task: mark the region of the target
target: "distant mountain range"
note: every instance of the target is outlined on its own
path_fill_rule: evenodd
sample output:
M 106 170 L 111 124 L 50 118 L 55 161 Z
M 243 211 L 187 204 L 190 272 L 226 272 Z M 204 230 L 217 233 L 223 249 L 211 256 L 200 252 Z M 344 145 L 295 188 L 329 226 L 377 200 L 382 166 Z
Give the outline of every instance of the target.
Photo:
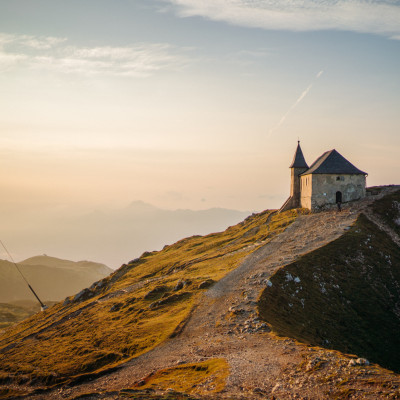
M 39 296 L 42 301 L 54 301 L 61 300 L 70 295 L 72 295 L 96 281 L 107 276 L 113 271 L 105 265 L 88 261 L 75 262 L 47 256 L 36 256 L 18 263 L 18 267 Z M 23 300 L 36 300 L 29 289 L 13 263 L 4 260 L 0 260 L 0 303 L 8 303 Z
M 166 244 L 171 244 L 183 237 L 206 234 L 221 231 L 241 221 L 251 213 L 241 211 L 219 208 L 213 208 L 205 210 L 189 210 L 185 209 L 171 210 L 162 209 L 141 201 L 134 201 L 124 208 L 111 210 L 97 210 L 85 213 L 75 210 L 58 208 L 54 209 L 49 208 L 29 211 L 21 210 L 22 215 L 19 221 L 12 219 L 8 220 L 6 214 L 0 229 L 0 237 L 5 243 L 16 259 L 22 259 L 34 254 L 46 253 L 73 260 L 88 259 L 104 263 L 114 269 L 134 258 L 138 257 L 145 251 L 159 250 Z
M 73 227 L 79 227 L 78 239 L 85 235 L 84 243 L 89 258 L 100 260 L 115 269 L 128 261 L 139 256 L 145 251 L 160 250 L 164 245 L 173 243 L 183 237 L 195 235 L 203 235 L 213 232 L 221 231 L 239 222 L 251 213 L 247 212 L 220 208 L 213 208 L 205 210 L 190 210 L 186 209 L 170 210 L 161 209 L 141 201 L 134 201 L 127 207 L 120 210 L 108 212 L 94 212 L 75 219 Z M 81 248 L 81 244 L 77 242 L 74 246 Z

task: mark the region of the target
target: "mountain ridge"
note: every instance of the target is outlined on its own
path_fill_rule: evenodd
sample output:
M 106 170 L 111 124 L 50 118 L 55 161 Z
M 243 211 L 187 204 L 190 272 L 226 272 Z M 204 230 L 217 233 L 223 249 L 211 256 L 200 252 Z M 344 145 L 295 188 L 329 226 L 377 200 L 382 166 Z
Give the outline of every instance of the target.
M 91 284 L 93 281 L 101 279 L 114 271 L 104 264 L 87 261 L 76 262 L 48 256 L 35 256 L 22 261 L 17 264 L 19 268 L 43 301 L 59 301 Z M 35 300 L 29 289 L 16 269 L 14 264 L 6 260 L 0 260 L 0 302 L 7 303 L 20 300 Z
M 238 223 L 250 214 L 250 212 L 218 208 L 202 210 L 171 210 L 159 208 L 148 203 L 137 201 L 129 206 L 118 208 L 104 208 L 92 211 L 81 211 L 74 209 L 45 209 L 26 211 L 21 220 L 5 220 L 0 228 L 0 236 L 7 239 L 7 246 L 11 249 L 19 249 L 20 253 L 15 259 L 22 259 L 36 253 L 57 254 L 70 260 L 88 259 L 103 263 L 114 269 L 118 268 L 125 262 L 133 257 L 137 257 L 145 250 L 160 250 L 166 243 L 170 244 L 184 237 L 196 234 L 205 234 L 225 229 L 227 226 Z
M 94 262 L 86 260 L 72 261 L 46 255 L 40 256 L 33 256 L 19 262 L 18 265 L 31 266 L 46 266 L 56 268 L 64 268 L 70 270 L 78 270 L 82 269 L 89 268 L 98 273 L 110 274 L 113 270 L 106 265 L 101 263 Z
M 284 399 L 299 396 L 318 399 L 343 398 L 398 398 L 400 382 L 398 375 L 356 356 L 278 336 L 272 323 L 256 310 L 262 303 L 261 293 L 277 287 L 274 281 L 280 272 L 286 277 L 286 268 L 306 254 L 312 254 L 357 230 L 357 220 L 361 214 L 372 207 L 380 199 L 387 201 L 388 195 L 396 196 L 389 203 L 398 201 L 400 187 L 382 188 L 380 194 L 346 206 L 341 213 L 332 210 L 310 215 L 299 209 L 280 214 L 269 210 L 255 215 L 221 233 L 187 238 L 156 252 L 146 253 L 122 267 L 111 276 L 96 283 L 81 296 L 70 297 L 68 303 L 60 304 L 0 336 L 0 355 L 7 371 L 0 372 L 0 379 L 27 380 L 32 386 L 20 386 L 21 393 L 26 393 L 33 399 L 55 399 L 65 396 L 87 398 L 111 398 L 124 394 L 133 398 L 137 395 L 166 396 L 168 387 L 179 391 L 176 376 L 194 379 L 190 371 L 203 371 L 205 375 L 184 390 L 190 395 L 220 398 L 257 398 L 267 396 Z M 44 355 L 60 329 L 63 333 L 63 348 L 70 356 L 69 360 L 63 359 L 58 347 L 52 347 L 53 366 L 46 365 Z M 223 359 L 229 364 L 229 375 L 220 375 L 206 360 L 218 362 Z M 63 396 L 53 389 L 43 394 L 32 392 L 35 384 L 42 389 L 52 382 L 61 385 Z M 31 343 L 29 338 L 40 338 L 32 349 L 36 358 L 21 358 L 21 351 Z M 80 332 L 72 330 L 74 321 L 79 322 Z M 91 326 L 90 340 L 84 340 L 84 335 Z M 19 371 L 12 365 L 19 359 Z M 162 380 L 167 376 L 172 378 L 166 383 Z M 73 339 L 75 350 L 68 343 Z M 60 364 L 54 369 L 55 360 Z

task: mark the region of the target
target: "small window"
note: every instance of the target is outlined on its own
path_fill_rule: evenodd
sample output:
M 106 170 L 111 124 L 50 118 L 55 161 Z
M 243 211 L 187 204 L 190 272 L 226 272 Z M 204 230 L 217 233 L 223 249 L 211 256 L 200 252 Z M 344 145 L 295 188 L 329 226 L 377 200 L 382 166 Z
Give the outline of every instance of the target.
M 336 179 L 336 181 L 344 181 L 344 176 L 337 176 Z
M 340 181 L 340 176 L 337 176 L 336 179 L 336 181 Z

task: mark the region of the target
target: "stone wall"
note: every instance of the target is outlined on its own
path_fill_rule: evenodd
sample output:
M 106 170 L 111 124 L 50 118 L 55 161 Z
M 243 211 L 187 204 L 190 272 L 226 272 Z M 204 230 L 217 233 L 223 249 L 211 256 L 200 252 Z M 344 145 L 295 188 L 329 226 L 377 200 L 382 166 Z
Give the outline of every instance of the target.
M 301 188 L 301 207 L 307 208 L 313 210 L 317 210 L 326 205 L 332 204 L 336 204 L 336 192 L 342 192 L 342 203 L 357 200 L 366 196 L 366 179 L 364 175 L 344 175 L 322 174 L 310 174 L 301 177 L 300 190 Z

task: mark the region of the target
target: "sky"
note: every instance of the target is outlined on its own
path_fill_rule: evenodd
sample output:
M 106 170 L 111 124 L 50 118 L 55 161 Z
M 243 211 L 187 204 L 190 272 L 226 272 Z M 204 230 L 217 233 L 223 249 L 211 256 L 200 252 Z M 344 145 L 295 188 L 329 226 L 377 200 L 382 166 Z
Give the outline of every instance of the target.
M 254 211 L 279 207 L 289 195 L 289 167 L 299 138 L 306 160 L 310 164 L 325 151 L 335 148 L 361 170 L 368 172 L 367 185 L 398 184 L 400 144 L 400 0 L 394 0 L 120 0 L 0 0 L 0 183 L 2 190 L 0 210 L 11 221 L 20 214 L 88 212 L 97 209 L 117 209 L 139 200 L 167 209 L 204 209 L 215 207 Z

